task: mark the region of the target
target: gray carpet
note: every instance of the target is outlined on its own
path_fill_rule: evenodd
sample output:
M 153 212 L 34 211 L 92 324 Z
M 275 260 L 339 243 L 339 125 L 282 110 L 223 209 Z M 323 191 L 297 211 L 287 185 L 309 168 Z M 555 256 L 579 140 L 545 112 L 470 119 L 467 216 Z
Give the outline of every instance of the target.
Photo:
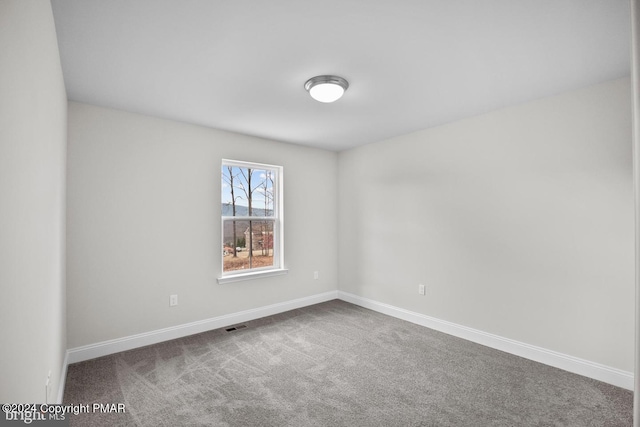
M 419 427 L 425 426 L 632 426 L 632 392 L 479 345 L 337 300 L 245 323 L 246 327 L 230 332 L 220 329 L 68 366 L 64 403 L 126 403 L 126 414 L 82 414 L 70 417 L 72 426 L 385 426 Z

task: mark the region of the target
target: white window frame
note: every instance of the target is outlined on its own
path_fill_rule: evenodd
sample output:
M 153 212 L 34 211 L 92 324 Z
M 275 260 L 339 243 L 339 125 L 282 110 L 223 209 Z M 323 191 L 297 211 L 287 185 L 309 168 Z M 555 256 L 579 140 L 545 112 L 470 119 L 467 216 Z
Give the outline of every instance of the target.
M 221 277 L 218 278 L 218 283 L 222 284 L 240 281 L 273 276 L 287 274 L 288 270 L 284 267 L 284 254 L 283 187 L 283 166 L 225 159 L 222 159 L 220 170 L 226 166 L 232 166 L 244 168 L 273 170 L 275 173 L 273 184 L 274 200 L 273 207 L 273 216 L 269 217 L 243 216 L 222 216 L 222 211 L 220 216 L 221 220 L 221 238 L 219 243 L 221 264 Z M 255 268 L 248 270 L 237 270 L 224 272 L 224 254 L 222 249 L 224 242 L 224 226 L 225 220 L 247 221 L 259 220 L 262 218 L 267 218 L 274 221 L 273 242 L 273 266 L 259 268 Z M 221 193 L 223 183 L 221 178 Z M 218 198 L 221 202 L 222 197 Z

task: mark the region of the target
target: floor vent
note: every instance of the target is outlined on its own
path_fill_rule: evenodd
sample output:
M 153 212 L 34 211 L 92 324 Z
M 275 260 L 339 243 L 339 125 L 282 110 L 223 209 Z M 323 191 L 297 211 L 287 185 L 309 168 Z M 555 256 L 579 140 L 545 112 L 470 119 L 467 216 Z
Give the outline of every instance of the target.
M 238 325 L 240 326 L 236 326 L 224 329 L 228 332 L 230 332 L 242 329 L 248 327 L 245 325 Z

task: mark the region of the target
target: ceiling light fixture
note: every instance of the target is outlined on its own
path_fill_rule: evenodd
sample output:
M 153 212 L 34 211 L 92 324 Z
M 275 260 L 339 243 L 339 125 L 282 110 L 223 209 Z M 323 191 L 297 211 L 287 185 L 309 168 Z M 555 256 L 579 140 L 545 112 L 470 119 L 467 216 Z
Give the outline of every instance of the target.
M 307 81 L 304 86 L 312 98 L 320 102 L 326 103 L 330 103 L 335 101 L 342 97 L 342 96 L 349 86 L 349 83 L 344 78 L 330 75 L 322 75 L 311 78 Z

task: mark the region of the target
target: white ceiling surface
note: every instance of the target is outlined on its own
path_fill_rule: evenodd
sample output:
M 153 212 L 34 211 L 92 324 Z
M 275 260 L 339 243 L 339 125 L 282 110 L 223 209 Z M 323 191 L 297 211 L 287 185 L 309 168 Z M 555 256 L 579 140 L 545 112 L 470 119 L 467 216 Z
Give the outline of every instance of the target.
M 341 150 L 465 118 L 508 106 L 628 75 L 630 43 L 629 0 L 326 0 L 319 2 L 297 0 L 52 0 L 68 99 L 283 141 L 334 150 Z M 337 74 L 351 83 L 343 98 L 331 105 L 312 101 L 303 87 L 306 80 L 320 74 Z

